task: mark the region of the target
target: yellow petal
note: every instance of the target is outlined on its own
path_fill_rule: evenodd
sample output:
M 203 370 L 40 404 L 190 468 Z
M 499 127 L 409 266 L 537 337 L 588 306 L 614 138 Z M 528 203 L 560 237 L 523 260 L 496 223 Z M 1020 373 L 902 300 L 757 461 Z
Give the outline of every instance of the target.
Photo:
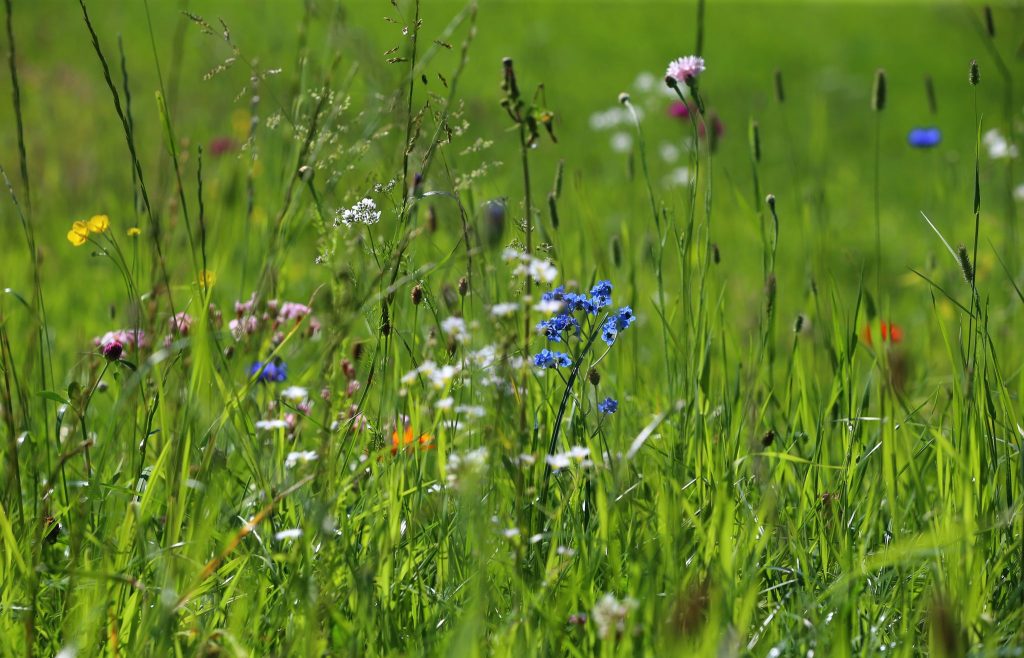
M 199 274 L 198 283 L 206 287 L 211 287 L 215 284 L 216 280 L 216 274 L 212 271 L 204 269 Z
M 136 227 L 131 227 L 127 229 L 127 235 L 133 237 L 140 236 L 141 232 L 140 228 Z
M 88 220 L 88 228 L 90 232 L 97 233 L 101 233 L 105 231 L 109 228 L 110 221 L 108 215 L 95 215 Z
M 83 239 L 88 236 L 89 232 L 88 224 L 83 221 L 75 221 L 72 226 L 71 231 L 80 235 Z
M 80 246 L 86 242 L 86 237 L 72 229 L 67 234 L 67 240 L 77 247 Z

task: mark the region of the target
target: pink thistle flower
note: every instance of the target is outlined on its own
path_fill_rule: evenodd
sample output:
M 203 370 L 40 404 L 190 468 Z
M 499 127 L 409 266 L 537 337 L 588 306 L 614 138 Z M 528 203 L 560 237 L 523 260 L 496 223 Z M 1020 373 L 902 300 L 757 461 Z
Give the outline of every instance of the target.
M 668 108 L 668 115 L 675 118 L 688 118 L 690 114 L 690 109 L 686 103 L 676 100 L 671 103 Z
M 311 312 L 311 308 L 303 304 L 292 302 L 284 302 L 281 306 L 278 312 L 278 321 L 282 323 L 287 320 L 294 320 L 298 322 Z
M 670 77 L 680 82 L 685 83 L 689 79 L 695 78 L 705 70 L 705 63 L 703 57 L 691 56 L 687 56 L 676 59 L 670 62 L 667 68 L 666 77 Z
M 187 312 L 180 312 L 170 318 L 169 319 L 169 327 L 172 334 L 177 334 L 183 336 L 187 336 L 189 333 L 190 327 L 193 321 L 192 317 Z

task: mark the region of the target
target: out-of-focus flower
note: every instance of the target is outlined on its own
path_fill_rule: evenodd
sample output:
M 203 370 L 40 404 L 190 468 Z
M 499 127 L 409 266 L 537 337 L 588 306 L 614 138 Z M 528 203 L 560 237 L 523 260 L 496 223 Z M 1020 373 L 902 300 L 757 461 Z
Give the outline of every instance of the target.
M 115 339 L 108 342 L 101 347 L 104 358 L 110 361 L 116 361 L 120 359 L 124 350 L 122 343 Z
M 610 397 L 606 397 L 605 399 L 598 403 L 598 410 L 600 413 L 608 415 L 613 414 L 618 410 L 618 401 Z
M 287 365 L 284 361 L 276 360 L 278 361 L 258 362 L 254 362 L 250 367 L 248 373 L 250 377 L 255 377 L 259 383 L 282 382 L 286 380 L 287 376 Z
M 902 328 L 894 323 L 883 321 L 879 323 L 879 330 L 882 342 L 890 342 L 894 344 L 900 343 L 903 339 L 904 334 Z M 862 340 L 869 346 L 873 344 L 873 336 L 871 324 L 864 326 L 861 333 Z
M 998 129 L 994 128 L 986 132 L 982 139 L 983 145 L 987 148 L 990 159 L 1009 159 L 1016 158 L 1019 153 L 1016 145 L 1012 143 L 1003 136 Z
M 211 139 L 208 145 L 208 152 L 214 157 L 219 157 L 237 149 L 237 144 L 231 137 L 225 136 L 219 136 Z
M 401 437 L 397 427 L 392 435 L 392 444 L 391 451 L 392 455 L 396 455 L 400 448 L 411 449 L 417 445 L 417 440 L 410 424 L 405 424 Z M 429 450 L 435 447 L 432 443 L 432 436 L 425 433 L 419 436 L 418 441 L 418 447 L 422 450 Z
M 625 622 L 630 612 L 637 607 L 638 603 L 630 598 L 620 601 L 613 594 L 609 593 L 603 596 L 595 605 L 590 616 L 597 626 L 599 638 L 605 639 L 609 637 L 613 631 L 617 634 L 625 631 Z
M 285 469 L 291 469 L 296 465 L 301 463 L 303 464 L 318 460 L 318 454 L 314 451 L 292 451 L 286 456 L 285 465 Z
M 908 132 L 907 140 L 909 145 L 916 148 L 931 148 L 937 146 L 941 141 L 941 132 L 939 128 L 935 127 L 915 127 Z
M 130 237 L 138 237 L 141 233 L 141 229 L 138 227 L 131 227 L 127 229 L 126 234 Z
M 691 113 L 689 106 L 685 103 L 678 100 L 674 100 L 669 104 L 667 112 L 670 117 L 685 119 L 689 117 Z

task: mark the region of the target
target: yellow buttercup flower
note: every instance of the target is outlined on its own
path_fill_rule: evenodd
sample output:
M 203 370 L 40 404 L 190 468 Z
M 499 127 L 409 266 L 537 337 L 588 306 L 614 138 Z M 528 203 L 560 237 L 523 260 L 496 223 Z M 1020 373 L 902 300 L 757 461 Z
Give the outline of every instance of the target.
M 214 272 L 204 269 L 199 273 L 199 277 L 197 283 L 207 288 L 211 287 L 215 284 L 216 280 L 216 275 Z
M 110 224 L 109 217 L 106 215 L 95 215 L 88 220 L 88 230 L 93 233 L 100 233 L 104 232 L 108 229 Z
M 131 227 L 127 229 L 127 235 L 130 237 L 138 237 L 141 233 L 141 229 L 137 227 Z
M 67 235 L 67 239 L 75 246 L 80 246 L 85 243 L 89 234 L 89 229 L 87 223 L 82 221 L 75 221 Z

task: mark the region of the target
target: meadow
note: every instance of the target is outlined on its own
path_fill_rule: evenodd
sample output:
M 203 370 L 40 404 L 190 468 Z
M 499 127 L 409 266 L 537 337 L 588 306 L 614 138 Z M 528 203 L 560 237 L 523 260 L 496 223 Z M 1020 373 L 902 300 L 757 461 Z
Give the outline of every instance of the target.
M 5 2 L 0 113 L 0 218 L 0 656 L 1024 656 L 1024 344 L 1016 327 L 1024 309 L 1024 170 L 1018 157 L 1024 129 L 1024 5 L 1011 3 L 844 3 L 228 0 Z

